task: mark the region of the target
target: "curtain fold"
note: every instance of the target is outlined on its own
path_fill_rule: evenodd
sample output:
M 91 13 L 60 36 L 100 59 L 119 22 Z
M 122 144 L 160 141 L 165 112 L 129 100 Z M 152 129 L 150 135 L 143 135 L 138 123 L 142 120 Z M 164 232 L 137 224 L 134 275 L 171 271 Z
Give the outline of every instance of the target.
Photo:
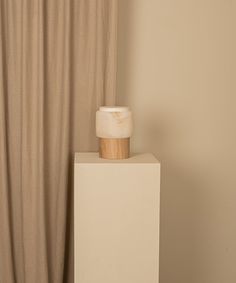
M 116 72 L 116 44 L 117 0 L 0 0 L 0 171 L 0 283 L 47 283 L 74 282 L 73 277 L 73 155 L 75 151 L 92 151 L 97 149 L 94 120 L 96 110 L 101 104 L 111 105 L 115 104 Z

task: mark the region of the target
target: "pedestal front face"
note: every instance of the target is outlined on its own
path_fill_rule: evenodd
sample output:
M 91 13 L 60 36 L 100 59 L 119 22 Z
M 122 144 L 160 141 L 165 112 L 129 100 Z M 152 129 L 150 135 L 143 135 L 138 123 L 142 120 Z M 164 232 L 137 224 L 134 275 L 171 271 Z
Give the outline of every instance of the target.
M 74 214 L 75 236 L 75 283 L 158 283 L 159 251 L 159 208 L 160 186 L 160 163 L 150 154 L 136 155 L 126 160 L 108 160 L 100 159 L 96 153 L 77 153 L 75 159 Z

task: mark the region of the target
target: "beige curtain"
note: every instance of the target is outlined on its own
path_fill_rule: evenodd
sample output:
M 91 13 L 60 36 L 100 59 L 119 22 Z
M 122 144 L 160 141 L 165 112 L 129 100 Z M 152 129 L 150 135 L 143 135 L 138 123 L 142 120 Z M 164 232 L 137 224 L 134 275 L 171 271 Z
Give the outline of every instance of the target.
M 115 97 L 116 41 L 116 29 L 117 5 L 116 0 L 0 0 L 0 283 L 48 283 L 73 282 L 73 187 L 73 151 L 89 151 L 97 149 L 94 127 L 95 110 L 102 104 L 113 105 Z

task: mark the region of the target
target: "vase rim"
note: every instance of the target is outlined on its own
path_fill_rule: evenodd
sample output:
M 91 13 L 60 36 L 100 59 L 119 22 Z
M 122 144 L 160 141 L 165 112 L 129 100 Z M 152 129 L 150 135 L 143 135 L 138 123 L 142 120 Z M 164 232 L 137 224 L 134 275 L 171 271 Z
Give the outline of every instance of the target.
M 125 106 L 101 106 L 99 109 L 99 111 L 108 112 L 125 112 L 129 111 L 129 107 Z

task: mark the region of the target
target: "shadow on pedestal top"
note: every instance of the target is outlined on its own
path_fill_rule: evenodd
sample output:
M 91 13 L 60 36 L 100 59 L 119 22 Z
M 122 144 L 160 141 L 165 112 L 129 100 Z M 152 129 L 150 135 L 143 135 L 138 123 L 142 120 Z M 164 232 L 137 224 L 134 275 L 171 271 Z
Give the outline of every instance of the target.
M 132 153 L 130 157 L 131 158 L 126 159 L 116 160 L 112 160 L 100 158 L 98 152 L 78 152 L 80 153 L 75 153 L 74 163 L 107 163 L 125 163 L 123 164 L 132 163 L 159 163 L 159 162 L 153 154 L 149 153 Z

